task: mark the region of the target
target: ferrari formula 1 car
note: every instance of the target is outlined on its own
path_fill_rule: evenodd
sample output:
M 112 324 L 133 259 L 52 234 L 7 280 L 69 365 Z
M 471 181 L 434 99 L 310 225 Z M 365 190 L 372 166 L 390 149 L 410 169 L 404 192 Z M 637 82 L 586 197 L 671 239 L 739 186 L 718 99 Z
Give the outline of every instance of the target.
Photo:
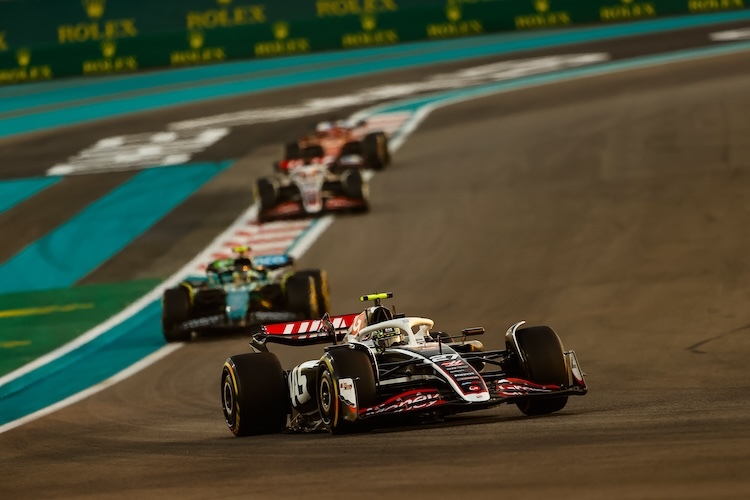
M 360 166 L 356 164 L 344 167 L 326 162 L 321 157 L 307 162 L 300 160 L 293 162 L 287 162 L 287 170 L 285 174 L 260 178 L 256 182 L 256 198 L 260 204 L 258 218 L 260 222 L 315 215 L 330 212 L 346 211 L 351 212 L 365 212 L 369 210 L 369 187 L 360 170 Z
M 368 169 L 381 170 L 390 164 L 391 158 L 388 143 L 388 137 L 383 131 L 370 129 L 365 120 L 352 123 L 341 120 L 335 121 L 324 121 L 317 124 L 314 132 L 285 145 L 283 157 L 281 161 L 274 163 L 274 167 L 281 172 L 285 172 L 296 162 L 301 161 L 307 163 L 315 159 L 324 159 L 326 163 L 337 165 L 348 165 L 357 164 Z
M 433 330 L 434 322 L 428 318 L 396 315 L 380 304 L 380 299 L 392 297 L 390 293 L 363 296 L 361 300 L 375 300 L 375 305 L 358 314 L 333 317 L 326 315 L 320 320 L 267 325 L 254 335 L 251 344 L 255 352 L 230 357 L 224 365 L 221 378 L 221 399 L 226 424 L 235 436 L 290 431 L 313 431 L 324 428 L 333 433 L 343 433 L 368 429 L 388 420 L 406 420 L 409 416 L 440 419 L 447 415 L 482 409 L 505 403 L 516 404 L 525 415 L 541 415 L 563 410 L 570 395 L 585 395 L 587 387 L 574 351 L 565 351 L 557 334 L 548 326 L 523 327 L 524 322 L 516 323 L 506 331 L 504 350 L 485 351 L 481 342 L 467 337 L 485 333 L 483 328 L 466 328 L 457 337 Z M 284 370 L 276 356 L 266 350 L 269 343 L 293 345 L 329 344 L 321 357 Z
M 234 247 L 237 258 L 222 259 L 212 262 L 207 268 L 205 277 L 193 277 L 181 282 L 178 286 L 165 290 L 162 297 L 162 328 L 165 339 L 169 342 L 190 340 L 193 332 L 199 333 L 220 330 L 243 330 L 262 323 L 316 318 L 330 309 L 328 285 L 325 270 L 295 271 L 293 257 L 286 255 L 266 255 L 251 259 L 245 255 L 249 247 Z

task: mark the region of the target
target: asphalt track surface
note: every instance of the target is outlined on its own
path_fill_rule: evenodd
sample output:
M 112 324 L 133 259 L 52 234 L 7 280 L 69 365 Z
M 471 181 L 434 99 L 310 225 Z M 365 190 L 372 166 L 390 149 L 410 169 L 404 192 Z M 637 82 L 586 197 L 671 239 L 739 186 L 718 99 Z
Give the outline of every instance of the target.
M 586 397 L 572 398 L 562 413 L 530 419 L 510 405 L 454 418 L 443 424 L 383 429 L 359 436 L 279 435 L 235 439 L 224 426 L 219 401 L 219 369 L 228 355 L 247 351 L 245 338 L 193 342 L 137 375 L 75 405 L 0 435 L 0 495 L 4 498 L 250 497 L 255 498 L 451 498 L 466 494 L 534 498 L 747 498 L 750 494 L 750 410 L 747 356 L 750 351 L 750 276 L 747 192 L 750 187 L 750 53 L 744 53 L 590 78 L 488 97 L 438 110 L 430 116 L 398 152 L 393 167 L 372 180 L 373 208 L 368 216 L 339 218 L 302 259 L 302 264 L 328 269 L 335 313 L 357 311 L 359 293 L 392 290 L 400 311 L 433 317 L 443 331 L 483 324 L 487 348 L 500 348 L 503 330 L 518 319 L 554 326 L 567 348 L 576 349 L 591 390 Z M 222 228 L 214 226 L 246 205 L 250 190 L 244 181 L 265 172 L 277 152 L 281 125 L 268 127 L 235 166 L 220 175 L 133 245 L 90 277 L 92 281 L 170 274 Z M 318 348 L 276 349 L 286 367 L 318 355 Z M 180 234 L 157 258 L 150 254 Z

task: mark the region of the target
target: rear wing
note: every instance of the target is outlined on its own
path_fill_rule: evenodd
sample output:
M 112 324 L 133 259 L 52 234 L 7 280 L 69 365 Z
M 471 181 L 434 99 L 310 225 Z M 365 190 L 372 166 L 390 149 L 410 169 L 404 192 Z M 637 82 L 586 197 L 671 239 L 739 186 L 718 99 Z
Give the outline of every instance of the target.
M 294 259 L 292 256 L 285 254 L 270 254 L 268 255 L 259 255 L 253 258 L 253 265 L 259 266 L 271 269 L 290 265 L 294 263 Z
M 336 343 L 343 339 L 358 314 L 353 314 L 331 317 L 327 313 L 319 320 L 307 320 L 294 322 L 263 325 L 260 332 L 253 335 L 251 345 L 262 351 L 267 351 L 266 343 L 273 343 L 287 345 L 311 345 L 329 343 Z

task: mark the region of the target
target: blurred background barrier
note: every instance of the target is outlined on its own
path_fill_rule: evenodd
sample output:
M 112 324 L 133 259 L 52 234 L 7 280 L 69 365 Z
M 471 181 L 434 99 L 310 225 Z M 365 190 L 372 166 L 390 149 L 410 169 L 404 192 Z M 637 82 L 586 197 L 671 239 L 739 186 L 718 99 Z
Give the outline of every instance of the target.
M 106 74 L 137 71 L 143 69 L 212 63 L 226 60 L 271 57 L 330 50 L 369 47 L 424 40 L 466 36 L 503 31 L 556 28 L 747 8 L 749 0 L 337 0 L 0 0 L 0 84 L 45 80 L 65 76 Z

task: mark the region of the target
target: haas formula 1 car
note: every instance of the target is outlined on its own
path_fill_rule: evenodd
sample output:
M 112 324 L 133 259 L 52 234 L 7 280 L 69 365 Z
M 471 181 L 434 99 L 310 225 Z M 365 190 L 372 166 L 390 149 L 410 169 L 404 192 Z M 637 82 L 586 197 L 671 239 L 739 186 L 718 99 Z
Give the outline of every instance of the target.
M 286 172 L 275 176 L 262 177 L 256 181 L 256 199 L 260 202 L 258 217 L 260 222 L 282 219 L 319 215 L 325 212 L 343 211 L 354 212 L 365 212 L 369 210 L 369 187 L 358 165 L 340 167 L 330 163 L 326 163 L 324 158 L 316 158 L 307 162 L 300 160 L 291 161 L 286 163 Z
M 316 318 L 330 309 L 326 271 L 316 269 L 312 270 L 296 271 L 292 257 L 284 254 L 259 256 L 252 259 L 245 254 L 250 250 L 247 246 L 234 247 L 237 257 L 216 260 L 207 267 L 205 277 L 191 277 L 182 282 L 178 286 L 165 290 L 162 297 L 162 324 L 163 334 L 167 342 L 190 340 L 192 332 L 202 332 L 242 330 L 268 322 L 287 321 Z
M 428 318 L 396 315 L 380 304 L 380 299 L 392 297 L 390 293 L 363 296 L 361 300 L 375 300 L 375 305 L 358 314 L 330 317 L 325 314 L 321 320 L 267 325 L 254 335 L 251 344 L 256 352 L 229 357 L 224 365 L 221 378 L 221 398 L 226 425 L 237 436 L 288 431 L 313 431 L 324 428 L 335 434 L 364 430 L 386 421 L 405 419 L 409 415 L 438 419 L 451 414 L 483 409 L 505 403 L 516 404 L 525 415 L 547 414 L 564 409 L 569 396 L 586 394 L 587 387 L 574 351 L 564 351 L 558 335 L 548 326 L 523 327 L 524 322 L 515 323 L 505 334 L 505 350 L 485 351 L 481 342 L 466 337 L 484 333 L 484 328 L 466 328 L 457 337 L 433 330 L 434 322 Z M 269 343 L 293 345 L 328 344 L 321 357 L 284 370 L 276 356 L 266 350 Z

